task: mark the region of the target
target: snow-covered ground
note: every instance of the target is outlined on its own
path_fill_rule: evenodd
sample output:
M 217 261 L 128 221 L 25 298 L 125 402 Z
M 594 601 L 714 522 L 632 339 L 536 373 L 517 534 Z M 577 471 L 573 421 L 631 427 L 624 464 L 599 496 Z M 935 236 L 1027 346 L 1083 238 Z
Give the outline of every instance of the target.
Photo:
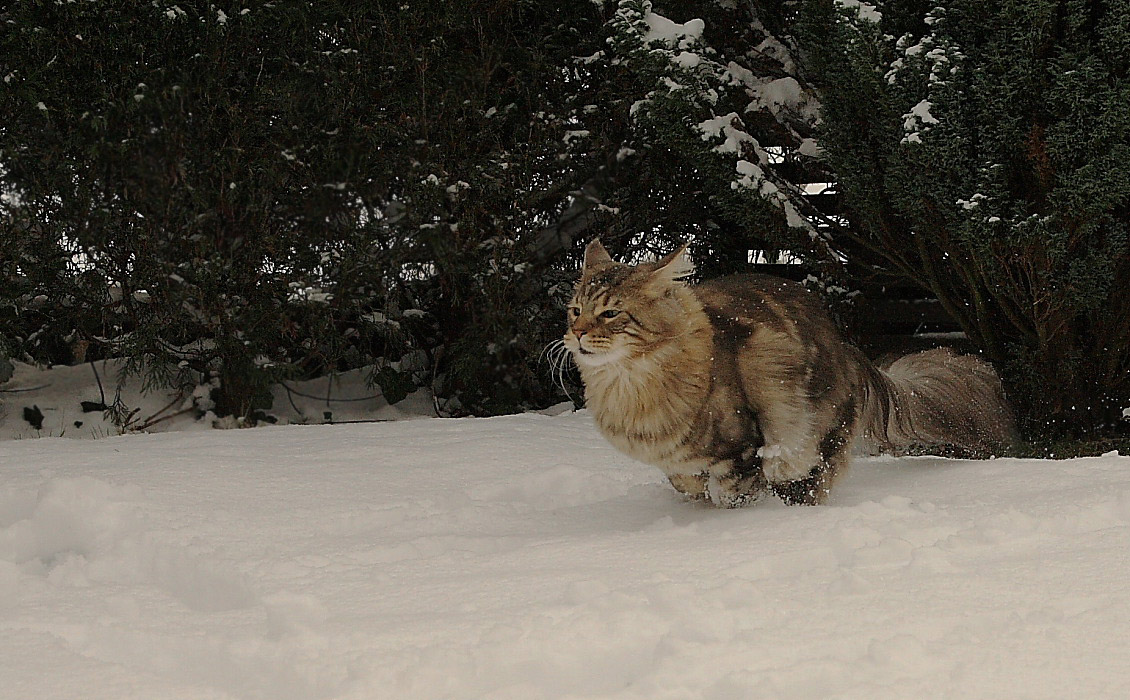
M 682 501 L 655 470 L 620 456 L 603 442 L 583 413 L 132 435 L 94 440 L 45 439 L 0 441 L 0 699 L 349 698 L 361 700 L 595 698 L 654 700 L 669 698 L 1122 698 L 1130 692 L 1130 456 L 1059 460 L 860 459 L 826 507 L 788 508 L 774 501 L 728 512 Z
M 231 419 L 219 419 L 207 410 L 212 407 L 209 386 L 198 386 L 194 391 L 144 390 L 141 378 L 122 375 L 123 360 L 106 360 L 74 366 L 57 366 L 47 369 L 15 361 L 13 377 L 0 385 L 0 440 L 48 437 L 92 439 L 132 432 L 150 433 L 234 427 Z M 357 369 L 311 380 L 277 384 L 272 389 L 272 407 L 264 413 L 277 424 L 317 424 L 366 420 L 399 420 L 435 415 L 431 398 L 422 390 L 393 405 L 388 404 L 377 389 L 366 385 L 367 370 Z M 118 417 L 116 421 L 112 412 L 101 410 L 102 406 L 114 406 Z

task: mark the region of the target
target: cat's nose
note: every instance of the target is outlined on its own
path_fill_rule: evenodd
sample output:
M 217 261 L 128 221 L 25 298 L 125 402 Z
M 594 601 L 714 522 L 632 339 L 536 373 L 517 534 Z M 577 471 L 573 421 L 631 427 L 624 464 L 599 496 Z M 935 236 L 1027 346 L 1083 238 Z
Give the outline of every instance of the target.
M 582 329 L 574 329 L 573 331 L 579 341 L 586 332 L 586 330 Z

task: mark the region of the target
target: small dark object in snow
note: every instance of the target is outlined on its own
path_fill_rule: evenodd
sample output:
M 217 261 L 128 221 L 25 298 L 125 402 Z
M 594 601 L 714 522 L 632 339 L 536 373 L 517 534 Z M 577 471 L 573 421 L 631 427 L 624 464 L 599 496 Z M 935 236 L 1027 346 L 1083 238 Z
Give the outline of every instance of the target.
M 108 408 L 104 402 L 82 401 L 80 403 L 83 412 L 87 413 L 96 411 L 100 412 L 108 410 Z
M 83 421 L 76 420 L 75 422 L 74 420 L 74 427 L 77 428 L 81 428 L 83 424 Z
M 257 410 L 253 412 L 251 417 L 257 422 L 265 422 L 271 424 L 277 424 L 278 418 L 261 410 Z
M 323 413 L 323 417 L 326 422 L 332 422 L 333 418 L 333 415 L 331 411 L 324 411 Z
M 44 415 L 37 405 L 33 405 L 32 407 L 23 407 L 23 417 L 31 426 L 34 430 L 43 430 L 43 425 Z

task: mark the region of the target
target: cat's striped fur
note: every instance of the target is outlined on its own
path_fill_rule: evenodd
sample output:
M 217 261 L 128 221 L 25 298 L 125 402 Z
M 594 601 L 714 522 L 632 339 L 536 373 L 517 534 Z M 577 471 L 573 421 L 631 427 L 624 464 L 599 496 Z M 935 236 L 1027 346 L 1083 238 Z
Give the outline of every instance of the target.
M 789 503 L 823 503 L 837 474 L 846 468 L 853 439 L 860 434 L 885 447 L 922 443 L 946 443 L 989 452 L 1004 451 L 1014 440 L 1013 419 L 995 372 L 982 360 L 941 349 L 906 355 L 880 370 L 841 338 L 817 294 L 791 281 L 760 275 L 730 276 L 688 287 L 681 279 L 692 272 L 683 248 L 657 263 L 632 266 L 615 262 L 597 240 L 587 247 L 583 271 L 568 312 L 570 326 L 563 339 L 581 371 L 587 403 L 603 436 L 624 453 L 661 468 L 678 491 L 728 507 L 742 506 L 771 491 Z

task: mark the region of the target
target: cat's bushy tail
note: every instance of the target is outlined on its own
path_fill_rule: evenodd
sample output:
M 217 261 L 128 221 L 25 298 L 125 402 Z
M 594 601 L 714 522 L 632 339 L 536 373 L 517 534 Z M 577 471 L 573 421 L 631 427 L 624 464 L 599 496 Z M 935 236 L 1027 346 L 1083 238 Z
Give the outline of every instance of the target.
M 877 367 L 867 364 L 865 373 L 867 389 L 860 418 L 863 435 L 886 449 L 922 444 L 931 445 L 955 445 L 979 455 L 1003 455 L 1016 445 L 1017 437 L 1014 417 L 1005 397 L 999 377 L 989 364 L 974 355 L 959 355 L 947 348 L 938 348 L 903 356 Z

